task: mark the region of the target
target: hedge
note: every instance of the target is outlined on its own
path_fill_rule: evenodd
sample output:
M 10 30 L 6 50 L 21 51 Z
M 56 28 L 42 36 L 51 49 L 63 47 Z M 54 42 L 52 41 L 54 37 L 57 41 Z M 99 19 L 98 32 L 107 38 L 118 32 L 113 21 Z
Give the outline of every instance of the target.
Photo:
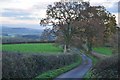
M 118 68 L 120 65 L 120 58 L 118 58 L 118 55 L 114 55 L 114 56 L 107 58 L 103 60 L 97 64 L 96 64 L 95 68 L 94 66 L 91 72 L 90 78 L 118 78 L 120 74 L 119 75 L 118 69 L 120 68 Z
M 64 54 L 52 55 L 36 54 L 31 54 L 27 55 L 29 54 L 13 53 L 7 52 L 3 52 L 2 57 L 2 77 L 5 78 L 33 78 L 43 73 L 44 72 L 49 71 L 47 70 L 52 70 L 57 69 L 64 66 L 71 64 L 77 61 L 79 57 L 78 54 Z
M 52 70 L 45 72 L 42 74 L 34 78 L 33 80 L 44 79 L 48 80 L 46 79 L 52 79 L 52 80 L 61 74 L 66 72 L 78 66 L 78 64 L 79 66 L 81 62 L 81 58 L 79 58 L 76 62 L 66 66 L 62 67 L 58 69 Z

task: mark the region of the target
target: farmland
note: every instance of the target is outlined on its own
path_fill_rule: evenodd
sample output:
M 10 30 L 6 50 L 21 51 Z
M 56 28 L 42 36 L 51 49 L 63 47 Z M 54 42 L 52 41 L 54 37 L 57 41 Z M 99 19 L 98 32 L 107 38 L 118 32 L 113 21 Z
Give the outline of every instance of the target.
M 30 43 L 32 44 L 8 44 L 2 45 L 2 49 L 3 51 L 14 52 L 28 53 L 51 53 L 62 52 L 62 48 L 58 47 L 60 46 L 55 45 L 52 43 L 38 43 L 34 44 Z
M 112 50 L 110 48 L 104 47 L 96 47 L 94 48 L 93 49 L 93 50 L 101 54 L 108 55 L 112 55 Z
M 2 46 L 3 48 L 2 62 L 3 72 L 3 78 L 34 78 L 38 76 L 43 74 L 45 71 L 47 75 L 48 73 L 47 72 L 51 70 L 56 71 L 57 69 L 57 72 L 51 72 L 56 74 L 51 76 L 53 77 L 57 77 L 55 75 L 59 73 L 59 74 L 69 70 L 75 67 L 81 63 L 80 57 L 79 54 L 59 54 L 57 53 L 62 53 L 62 48 L 59 47 L 59 46 L 52 43 L 34 43 L 32 44 L 5 44 Z M 40 54 L 42 53 L 47 53 L 46 55 Z M 27 53 L 34 53 L 28 55 Z M 21 54 L 18 53 L 20 52 Z M 50 54 L 52 55 L 49 55 Z M 67 66 L 69 67 L 66 67 Z

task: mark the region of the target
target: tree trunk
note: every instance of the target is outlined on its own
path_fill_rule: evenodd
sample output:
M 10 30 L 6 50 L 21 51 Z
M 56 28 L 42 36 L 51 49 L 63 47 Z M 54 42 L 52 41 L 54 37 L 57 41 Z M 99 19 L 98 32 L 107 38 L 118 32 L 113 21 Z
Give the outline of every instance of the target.
M 66 53 L 67 52 L 67 48 L 65 43 L 64 48 L 64 53 Z
M 64 46 L 64 53 L 67 53 L 68 51 L 69 47 L 66 43 Z
M 91 53 L 92 49 L 92 42 L 91 38 L 87 38 L 87 46 L 88 50 L 87 53 Z
M 92 43 L 90 42 L 88 42 L 88 53 L 91 53 L 92 49 Z

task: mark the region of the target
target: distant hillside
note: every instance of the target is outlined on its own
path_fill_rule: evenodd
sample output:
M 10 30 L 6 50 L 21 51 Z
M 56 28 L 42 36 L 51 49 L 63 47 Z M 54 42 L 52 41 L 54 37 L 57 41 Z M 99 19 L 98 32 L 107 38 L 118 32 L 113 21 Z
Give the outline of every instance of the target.
M 12 35 L 40 35 L 42 32 L 42 30 L 33 29 L 27 28 L 12 28 L 3 26 L 2 29 L 2 34 L 9 35 L 7 34 Z
M 45 37 L 44 35 L 40 35 L 42 34 L 44 30 L 33 29 L 27 28 L 17 28 L 5 27 L 6 26 L 2 27 L 2 34 L 0 34 L 2 37 L 2 42 L 5 43 L 21 42 L 25 42 L 38 41 L 44 41 L 45 40 L 50 41 L 54 41 L 55 39 L 56 38 L 52 35 L 49 35 Z

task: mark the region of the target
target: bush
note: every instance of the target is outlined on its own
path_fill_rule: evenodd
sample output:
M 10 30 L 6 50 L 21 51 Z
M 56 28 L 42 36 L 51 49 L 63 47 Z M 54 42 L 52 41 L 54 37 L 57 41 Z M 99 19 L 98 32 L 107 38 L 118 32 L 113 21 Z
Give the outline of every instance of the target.
M 34 80 L 47 78 L 48 79 L 52 79 L 53 80 L 53 78 L 55 78 L 61 74 L 70 70 L 74 68 L 80 64 L 81 63 L 81 59 L 78 59 L 78 61 L 74 63 L 64 67 L 57 69 L 48 71 L 36 77 Z
M 50 70 L 58 69 L 59 68 L 73 63 L 77 61 L 79 57 L 78 54 L 62 54 L 52 55 L 36 54 L 28 54 L 30 55 L 26 54 L 16 53 L 3 52 L 2 63 L 2 77 L 5 78 L 33 78 L 41 74 L 42 73 L 47 71 Z
M 119 64 L 120 60 L 120 58 L 118 58 L 118 55 L 115 55 L 113 56 L 103 60 L 96 65 L 92 70 L 91 78 L 118 78 L 119 73 L 118 72 L 118 66 L 120 66 L 120 62 Z

